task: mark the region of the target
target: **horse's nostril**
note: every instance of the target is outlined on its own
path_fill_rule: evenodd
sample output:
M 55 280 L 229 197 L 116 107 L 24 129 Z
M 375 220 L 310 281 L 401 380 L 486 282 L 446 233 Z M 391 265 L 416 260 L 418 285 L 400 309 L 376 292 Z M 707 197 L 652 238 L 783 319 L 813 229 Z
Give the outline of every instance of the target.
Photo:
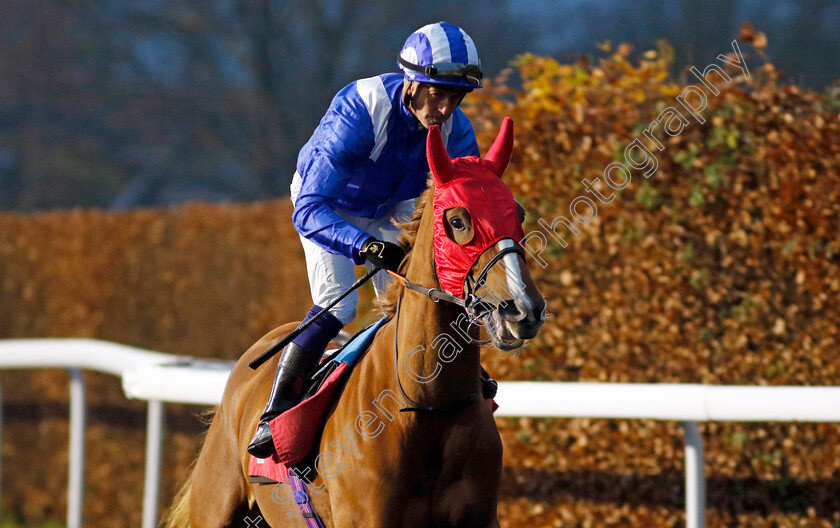
M 519 300 L 509 300 L 499 302 L 497 310 L 501 319 L 513 323 L 525 323 L 539 327 L 544 323 L 546 315 L 546 303 L 544 299 L 539 299 L 530 303 L 526 303 Z
M 498 308 L 499 315 L 504 319 L 510 321 L 521 321 L 527 317 L 527 312 L 521 309 L 520 304 L 512 300 L 500 301 Z

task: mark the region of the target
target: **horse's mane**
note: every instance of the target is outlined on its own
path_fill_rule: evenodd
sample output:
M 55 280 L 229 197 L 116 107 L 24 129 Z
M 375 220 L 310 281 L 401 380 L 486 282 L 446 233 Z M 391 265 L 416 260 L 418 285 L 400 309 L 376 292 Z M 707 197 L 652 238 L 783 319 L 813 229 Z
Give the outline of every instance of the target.
M 428 177 L 427 188 L 421 195 L 418 203 L 411 219 L 406 222 L 393 222 L 401 231 L 396 242 L 408 252 L 399 269 L 399 273 L 403 274 L 411 261 L 413 249 L 420 226 L 422 216 L 426 206 L 434 192 L 433 178 Z M 380 298 L 374 300 L 374 305 L 381 310 L 385 316 L 393 316 L 396 311 L 396 303 L 403 290 L 403 286 L 395 281 L 391 281 L 385 294 Z

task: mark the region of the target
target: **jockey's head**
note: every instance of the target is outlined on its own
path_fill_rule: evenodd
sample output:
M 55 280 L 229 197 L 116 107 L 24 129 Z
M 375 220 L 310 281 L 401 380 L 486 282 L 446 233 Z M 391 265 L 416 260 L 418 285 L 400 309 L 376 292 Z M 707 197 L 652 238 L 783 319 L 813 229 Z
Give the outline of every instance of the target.
M 452 115 L 467 93 L 476 88 L 481 88 L 482 74 L 477 50 L 472 40 L 466 32 L 459 27 L 445 22 L 440 22 L 424 26 L 410 35 L 406 41 L 398 57 L 398 64 L 404 74 L 403 103 L 426 129 L 434 125 L 441 125 Z

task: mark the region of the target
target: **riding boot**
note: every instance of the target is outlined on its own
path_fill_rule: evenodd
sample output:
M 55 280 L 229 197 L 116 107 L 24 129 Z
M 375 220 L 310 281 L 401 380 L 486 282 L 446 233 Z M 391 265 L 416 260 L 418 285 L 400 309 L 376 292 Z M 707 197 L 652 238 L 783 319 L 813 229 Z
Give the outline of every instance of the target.
M 271 456 L 274 451 L 272 436 L 268 423 L 274 418 L 283 412 L 296 405 L 299 401 L 304 376 L 314 368 L 320 356 L 318 351 L 314 352 L 306 349 L 293 342 L 285 347 L 282 352 L 266 407 L 260 419 L 257 433 L 248 446 L 248 452 L 258 458 L 266 458 Z
M 282 351 L 269 398 L 255 436 L 246 450 L 257 458 L 269 458 L 275 450 L 268 422 L 280 414 L 298 403 L 303 389 L 303 379 L 316 365 L 325 347 L 339 332 L 344 325 L 330 311 L 322 314 L 297 336 L 292 343 L 288 344 Z M 304 322 L 316 317 L 323 308 L 314 304 L 305 317 Z

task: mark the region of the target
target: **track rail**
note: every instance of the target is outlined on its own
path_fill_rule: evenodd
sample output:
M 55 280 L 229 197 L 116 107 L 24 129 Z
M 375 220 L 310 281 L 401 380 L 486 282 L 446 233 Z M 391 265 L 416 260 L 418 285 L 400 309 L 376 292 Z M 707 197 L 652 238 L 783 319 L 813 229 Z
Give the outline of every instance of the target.
M 701 528 L 705 525 L 705 478 L 703 468 L 703 443 L 697 422 L 713 421 L 840 422 L 840 387 L 719 386 L 692 384 L 654 384 L 535 382 L 501 382 L 496 400 L 499 406 L 496 416 L 631 419 L 648 419 L 680 422 L 685 437 L 686 527 Z M 219 403 L 233 362 L 204 360 L 143 350 L 114 343 L 84 339 L 21 339 L 0 341 L 0 369 L 21 369 L 59 368 L 68 370 L 70 377 L 70 426 L 67 528 L 81 528 L 84 490 L 85 388 L 81 370 L 89 370 L 120 377 L 127 398 L 147 401 L 146 453 L 142 528 L 156 528 L 166 402 L 213 406 Z

